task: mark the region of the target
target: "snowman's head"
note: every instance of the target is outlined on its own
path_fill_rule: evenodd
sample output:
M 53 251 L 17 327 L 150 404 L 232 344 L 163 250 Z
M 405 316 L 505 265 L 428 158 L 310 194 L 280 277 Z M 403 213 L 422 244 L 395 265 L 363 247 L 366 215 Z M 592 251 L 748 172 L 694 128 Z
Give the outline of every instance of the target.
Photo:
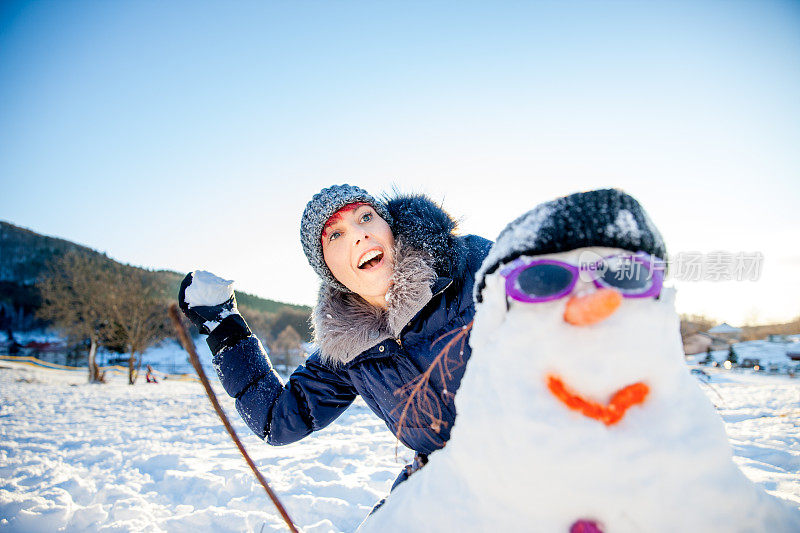
M 541 204 L 508 224 L 498 237 L 476 276 L 473 295 L 478 303 L 482 301 L 486 276 L 496 271 L 501 265 L 505 265 L 522 256 L 537 256 L 574 250 L 589 247 L 616 248 L 634 253 L 641 252 L 660 259 L 666 259 L 666 249 L 660 233 L 636 199 L 617 189 L 602 189 L 569 195 Z
M 666 252 L 661 236 L 637 201 L 619 190 L 600 190 L 574 194 L 543 204 L 511 223 L 500 235 L 476 279 L 476 299 L 479 303 L 473 336 L 504 348 L 493 353 L 516 354 L 515 366 L 530 379 L 522 379 L 569 409 L 609 426 L 620 421 L 631 406 L 644 403 L 651 393 L 651 377 L 677 365 L 673 356 L 657 357 L 649 352 L 652 342 L 674 351 L 677 334 L 672 290 L 663 288 Z M 531 388 L 527 385 L 521 395 L 530 394 Z

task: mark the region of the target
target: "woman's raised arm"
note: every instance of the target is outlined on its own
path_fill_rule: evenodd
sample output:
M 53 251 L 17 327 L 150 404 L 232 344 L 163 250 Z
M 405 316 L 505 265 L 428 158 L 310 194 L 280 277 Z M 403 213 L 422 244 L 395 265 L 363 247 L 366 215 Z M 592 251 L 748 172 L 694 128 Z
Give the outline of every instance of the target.
M 238 310 L 231 282 L 204 272 L 195 272 L 187 275 L 181 285 L 178 297 L 181 309 L 202 333 L 208 334 L 207 343 L 213 354 L 213 365 L 226 392 L 235 399 L 238 412 L 254 433 L 271 444 L 280 445 L 297 441 L 312 432 L 328 425 L 347 409 L 357 394 L 345 370 L 338 371 L 320 361 L 318 353 L 313 355 L 292 374 L 285 386 L 274 370 L 264 347 L 252 333 Z

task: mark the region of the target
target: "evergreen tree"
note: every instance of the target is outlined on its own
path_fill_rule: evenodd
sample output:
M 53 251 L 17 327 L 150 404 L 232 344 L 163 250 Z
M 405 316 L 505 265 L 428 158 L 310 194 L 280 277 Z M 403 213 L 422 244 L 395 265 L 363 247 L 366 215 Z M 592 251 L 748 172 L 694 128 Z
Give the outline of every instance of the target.
M 728 355 L 726 360 L 728 361 L 734 366 L 738 364 L 738 357 L 735 352 L 734 346 L 730 344 Z
M 709 346 L 706 351 L 707 354 L 703 362 L 703 364 L 707 365 L 711 365 L 714 361 L 714 359 L 712 355 L 712 351 L 710 346 Z

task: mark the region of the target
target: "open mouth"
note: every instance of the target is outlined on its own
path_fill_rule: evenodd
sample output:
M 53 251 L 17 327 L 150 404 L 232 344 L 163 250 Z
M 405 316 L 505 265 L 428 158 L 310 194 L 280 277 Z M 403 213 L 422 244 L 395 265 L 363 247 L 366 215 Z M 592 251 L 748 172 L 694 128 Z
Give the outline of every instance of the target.
M 384 254 L 381 250 L 377 249 L 369 250 L 362 255 L 358 262 L 358 268 L 364 270 L 368 270 L 377 266 L 380 264 L 384 256 Z

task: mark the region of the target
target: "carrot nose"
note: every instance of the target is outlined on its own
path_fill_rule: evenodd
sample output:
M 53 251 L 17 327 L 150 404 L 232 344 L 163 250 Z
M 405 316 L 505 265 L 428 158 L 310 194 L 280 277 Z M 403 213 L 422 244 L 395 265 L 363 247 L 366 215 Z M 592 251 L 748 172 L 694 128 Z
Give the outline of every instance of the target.
M 608 288 L 604 288 L 592 293 L 581 296 L 571 296 L 567 302 L 564 314 L 564 319 L 567 323 L 578 326 L 595 324 L 607 318 L 613 314 L 620 305 L 622 301 L 622 296 L 618 291 Z

